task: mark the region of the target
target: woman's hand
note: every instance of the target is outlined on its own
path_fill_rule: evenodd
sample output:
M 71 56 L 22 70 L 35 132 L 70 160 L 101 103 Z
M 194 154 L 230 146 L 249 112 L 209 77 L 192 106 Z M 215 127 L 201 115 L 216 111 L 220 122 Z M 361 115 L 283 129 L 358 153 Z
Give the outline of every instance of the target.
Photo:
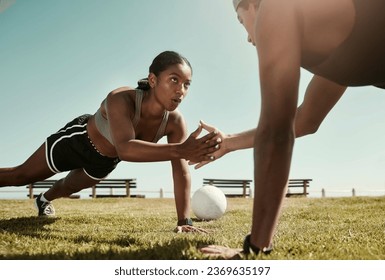
M 206 135 L 200 138 L 198 138 L 203 129 L 201 123 L 196 130 L 179 146 L 179 150 L 181 157 L 193 163 L 202 162 L 209 162 L 215 160 L 215 156 L 213 156 L 213 153 L 220 149 L 221 140 L 216 130 L 212 130 Z
M 177 226 L 174 231 L 177 233 L 188 232 L 193 232 L 204 233 L 208 233 L 208 231 L 202 228 L 197 227 L 188 225 L 185 225 L 181 226 Z
M 220 158 L 227 153 L 228 153 L 228 150 L 226 146 L 226 141 L 227 137 L 224 133 L 213 126 L 205 123 L 202 121 L 200 121 L 200 126 L 203 130 L 204 129 L 210 133 L 216 133 L 216 137 L 212 139 L 215 140 L 219 146 L 218 147 L 214 152 L 210 154 L 210 160 L 206 161 L 194 162 L 190 160 L 189 163 L 191 165 L 195 165 L 194 168 L 197 169 L 215 160 Z

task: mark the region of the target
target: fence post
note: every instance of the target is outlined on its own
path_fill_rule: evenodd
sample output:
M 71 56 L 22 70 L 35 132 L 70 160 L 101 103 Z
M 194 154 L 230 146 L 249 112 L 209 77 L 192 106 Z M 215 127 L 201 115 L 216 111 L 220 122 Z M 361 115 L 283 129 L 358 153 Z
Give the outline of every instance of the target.
M 323 199 L 326 195 L 325 192 L 325 189 L 323 187 L 321 192 L 322 194 Z
M 354 188 L 352 190 L 352 196 L 355 197 L 356 196 L 356 192 Z
M 160 188 L 160 198 L 164 198 L 164 195 L 163 188 Z

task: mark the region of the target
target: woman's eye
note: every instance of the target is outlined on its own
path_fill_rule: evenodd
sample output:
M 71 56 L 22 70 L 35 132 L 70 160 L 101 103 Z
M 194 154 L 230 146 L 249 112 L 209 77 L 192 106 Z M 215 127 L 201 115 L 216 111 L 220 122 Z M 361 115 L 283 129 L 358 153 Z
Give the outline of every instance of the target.
M 175 83 L 178 83 L 178 79 L 176 78 L 171 78 L 171 81 Z
M 189 83 L 185 83 L 184 86 L 187 90 L 189 88 L 191 84 Z

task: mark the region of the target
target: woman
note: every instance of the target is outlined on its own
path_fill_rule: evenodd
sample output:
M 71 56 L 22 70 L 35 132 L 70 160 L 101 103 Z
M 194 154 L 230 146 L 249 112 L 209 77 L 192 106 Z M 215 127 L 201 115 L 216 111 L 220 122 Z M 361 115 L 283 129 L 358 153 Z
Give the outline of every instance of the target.
M 70 171 L 66 177 L 60 180 L 51 188 L 36 198 L 36 205 L 41 216 L 49 216 L 55 213 L 51 201 L 61 197 L 66 197 L 96 184 L 114 170 L 119 161 L 142 162 L 165 161 L 170 160 L 172 165 L 176 206 L 179 230 L 186 231 L 193 230 L 190 214 L 190 177 L 187 160 L 191 160 L 196 162 L 213 159 L 209 154 L 219 148 L 218 140 L 215 133 L 211 133 L 199 139 L 200 127 L 187 138 L 187 130 L 183 115 L 176 109 L 186 96 L 191 83 L 192 69 L 188 60 L 175 52 L 167 51 L 158 55 L 153 61 L 149 69 L 148 78 L 140 81 L 138 88 L 122 87 L 111 92 L 102 102 L 100 107 L 94 115 L 83 115 L 73 120 L 57 132 L 48 137 L 46 142 L 28 159 L 18 167 L 0 169 L 0 186 L 20 186 L 45 179 L 59 172 Z M 168 144 L 155 144 L 162 136 L 167 136 Z
M 262 102 L 259 122 L 256 129 L 225 137 L 220 151 L 213 154 L 218 158 L 227 152 L 239 149 L 254 147 L 254 173 L 255 193 L 251 234 L 246 237 L 244 243 L 244 253 L 253 252 L 257 253 L 271 246 L 283 199 L 285 195 L 295 138 L 316 132 L 325 117 L 341 97 L 348 86 L 359 86 L 372 85 L 381 88 L 385 88 L 385 18 L 383 14 L 385 7 L 385 1 L 381 0 L 368 1 L 364 0 L 292 0 L 232 0 L 239 20 L 243 24 L 248 34 L 248 41 L 257 47 Z M 303 103 L 297 109 L 298 93 L 301 67 L 311 72 L 314 76 L 307 88 Z M 240 251 L 217 247 L 204 248 L 205 252 L 222 254 L 227 257 Z

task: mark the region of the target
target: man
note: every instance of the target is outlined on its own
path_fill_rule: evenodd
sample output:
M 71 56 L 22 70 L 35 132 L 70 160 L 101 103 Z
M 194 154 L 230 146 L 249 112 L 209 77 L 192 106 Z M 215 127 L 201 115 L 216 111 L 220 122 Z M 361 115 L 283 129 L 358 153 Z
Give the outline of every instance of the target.
M 251 232 L 245 239 L 243 253 L 270 252 L 282 202 L 285 195 L 295 138 L 316 132 L 323 120 L 349 86 L 359 86 L 370 85 L 385 88 L 385 18 L 383 14 L 385 7 L 385 1 L 379 0 L 368 1 L 362 0 L 292 0 L 232 0 L 240 22 L 245 28 L 248 34 L 248 41 L 256 47 L 258 55 L 261 93 L 261 112 L 257 128 L 234 135 L 222 135 L 223 141 L 221 149 L 214 154 L 216 159 L 230 151 L 254 147 L 254 179 L 255 183 L 253 217 Z M 301 67 L 315 74 L 307 88 L 303 103 L 297 109 L 298 93 Z M 221 254 L 225 257 L 229 257 L 241 251 L 215 246 L 208 246 L 201 251 L 211 254 Z M 213 127 L 203 124 L 207 130 L 212 131 Z

